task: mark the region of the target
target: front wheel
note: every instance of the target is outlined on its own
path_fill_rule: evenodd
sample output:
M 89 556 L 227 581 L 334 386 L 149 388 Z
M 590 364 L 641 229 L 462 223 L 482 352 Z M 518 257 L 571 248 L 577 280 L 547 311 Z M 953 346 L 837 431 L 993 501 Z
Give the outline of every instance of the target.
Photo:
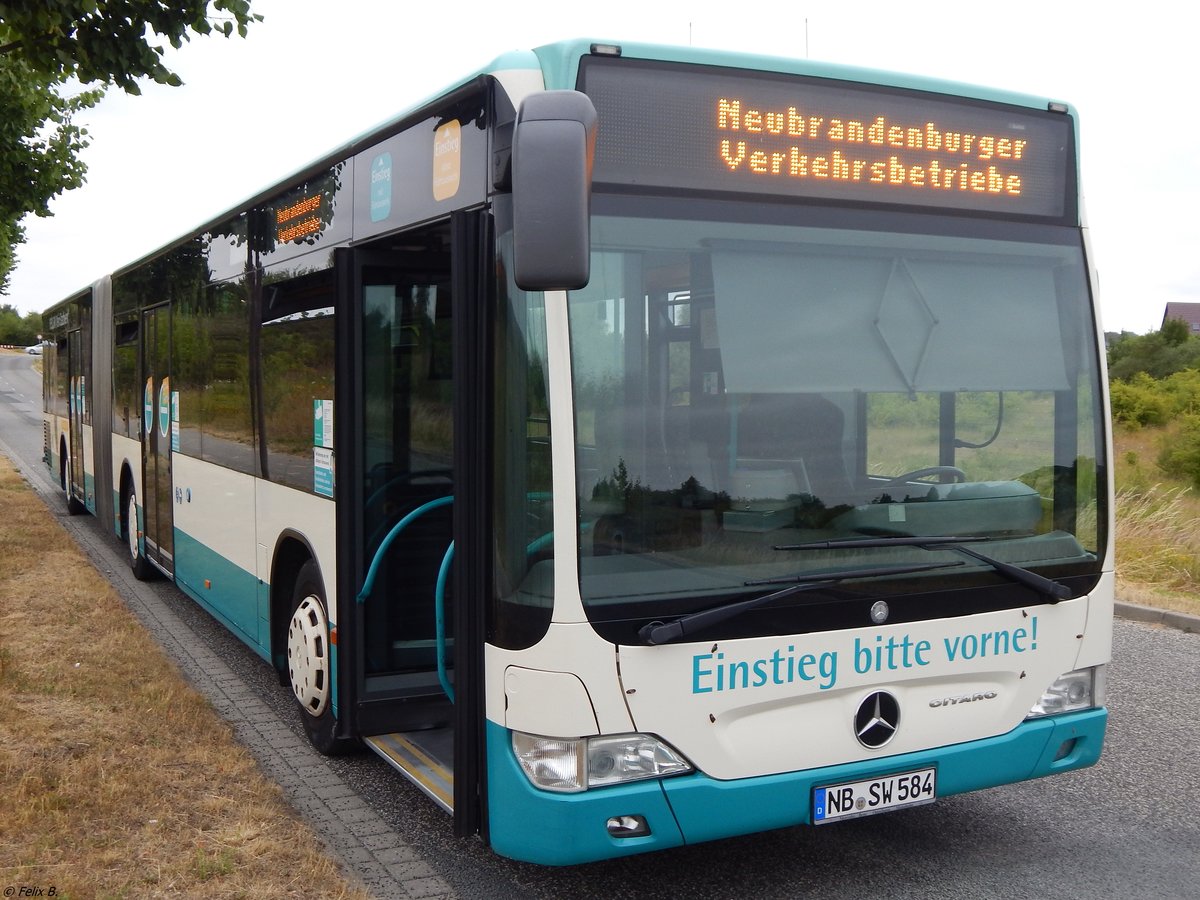
M 309 560 L 300 569 L 293 592 L 292 611 L 287 630 L 287 666 L 289 683 L 294 697 L 301 711 L 301 719 L 310 742 L 321 754 L 334 755 L 346 752 L 355 746 L 355 742 L 336 736 L 337 720 L 333 713 L 332 676 L 327 605 L 319 569 L 314 561 Z

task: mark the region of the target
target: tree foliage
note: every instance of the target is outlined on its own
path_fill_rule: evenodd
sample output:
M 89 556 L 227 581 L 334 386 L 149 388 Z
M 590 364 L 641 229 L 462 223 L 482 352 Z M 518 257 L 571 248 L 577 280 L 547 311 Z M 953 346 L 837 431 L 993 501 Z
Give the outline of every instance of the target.
M 1191 334 L 1187 324 L 1181 320 L 1167 320 L 1160 331 L 1142 335 L 1122 335 L 1109 345 L 1110 393 L 1111 409 L 1114 420 L 1130 428 L 1155 427 L 1163 429 L 1159 441 L 1158 468 L 1168 476 L 1188 481 L 1200 489 L 1200 336 Z
M 262 17 L 252 14 L 247 0 L 16 0 L 0 0 L 0 294 L 7 293 L 9 273 L 15 264 L 15 248 L 25 239 L 21 221 L 26 214 L 48 216 L 51 199 L 84 183 L 86 168 L 79 155 L 88 146 L 87 130 L 75 124 L 75 116 L 99 102 L 106 88 L 113 85 L 133 94 L 139 94 L 138 79 L 147 78 L 161 84 L 178 85 L 181 79 L 163 64 L 164 40 L 177 49 L 194 34 L 246 35 L 248 25 Z
M 1200 337 L 1190 333 L 1187 323 L 1177 319 L 1166 320 L 1161 330 L 1143 335 L 1124 334 L 1112 341 L 1108 349 L 1109 374 L 1112 379 L 1129 380 L 1139 373 L 1144 373 L 1156 379 L 1162 379 L 1185 369 L 1200 367 Z
M 20 347 L 29 346 L 36 343 L 42 330 L 42 319 L 40 314 L 33 312 L 23 315 L 13 306 L 8 304 L 0 305 L 0 346 L 16 346 Z

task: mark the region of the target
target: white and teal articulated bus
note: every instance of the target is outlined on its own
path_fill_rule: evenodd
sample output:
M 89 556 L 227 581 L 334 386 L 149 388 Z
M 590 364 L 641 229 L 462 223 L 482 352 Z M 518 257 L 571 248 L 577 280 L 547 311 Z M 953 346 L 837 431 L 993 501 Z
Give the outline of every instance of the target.
M 1092 765 L 1102 750 L 1113 599 L 1112 489 L 1103 356 L 1079 185 L 1076 114 L 1057 101 L 795 60 L 579 41 L 514 53 L 48 311 L 46 457 L 70 502 L 112 523 L 138 576 L 166 575 L 277 669 L 315 746 L 330 753 L 366 743 L 452 813 L 456 829 L 515 859 L 566 865 L 795 825 L 821 825 Z

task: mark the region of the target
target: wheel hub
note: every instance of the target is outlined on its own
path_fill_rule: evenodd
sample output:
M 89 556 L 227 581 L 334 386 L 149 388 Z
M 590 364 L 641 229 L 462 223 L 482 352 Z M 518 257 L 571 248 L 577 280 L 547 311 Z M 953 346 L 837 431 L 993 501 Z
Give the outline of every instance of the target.
M 328 631 L 324 610 L 318 598 L 311 595 L 303 599 L 293 614 L 288 628 L 287 647 L 289 676 L 292 689 L 299 703 L 310 715 L 317 717 L 323 714 L 328 704 L 329 686 Z
M 127 512 L 127 535 L 130 558 L 136 562 L 139 555 L 140 549 L 136 495 L 131 493 L 129 497 Z

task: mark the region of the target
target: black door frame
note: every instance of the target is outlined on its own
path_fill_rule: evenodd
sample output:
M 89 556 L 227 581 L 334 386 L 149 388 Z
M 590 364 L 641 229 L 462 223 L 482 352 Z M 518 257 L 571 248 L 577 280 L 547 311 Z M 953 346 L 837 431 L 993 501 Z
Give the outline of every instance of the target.
M 173 575 L 174 565 L 173 515 L 174 511 L 172 449 L 173 413 L 170 388 L 173 350 L 171 303 L 163 303 L 141 310 L 139 328 L 141 343 L 143 391 L 147 380 L 152 382 L 150 401 L 152 411 L 149 423 L 143 421 L 141 434 L 143 526 L 146 558 L 168 575 Z M 161 415 L 160 402 L 164 379 L 167 383 L 167 436 L 162 435 L 159 420 Z M 166 351 L 165 365 L 157 357 L 160 327 L 166 329 L 165 347 Z M 170 549 L 164 552 L 161 539 L 165 530 L 170 534 Z M 165 466 L 165 478 L 158 478 L 158 465 Z M 152 320 L 154 329 L 152 334 L 147 326 Z M 154 502 L 153 517 L 150 512 L 150 502 Z M 163 364 L 166 371 L 159 371 L 159 364 Z M 143 398 L 143 416 L 147 406 Z M 165 485 L 166 497 L 160 496 Z M 157 365 L 150 366 L 152 357 Z M 151 521 L 154 527 L 151 535 Z
M 86 394 L 84 379 L 88 375 L 83 365 L 85 333 L 81 327 L 69 332 L 67 336 L 68 449 L 69 459 L 66 468 L 66 489 L 69 499 L 74 498 L 82 505 L 86 499 L 84 447 L 83 433 L 84 415 L 84 406 Z
M 395 265 L 395 260 L 376 243 L 334 251 L 338 285 L 334 449 L 337 471 L 336 489 L 338 646 L 343 649 L 336 675 L 338 694 L 338 730 L 341 737 L 364 736 L 380 726 L 360 711 L 363 690 L 362 613 L 356 600 L 368 562 L 363 556 L 362 498 L 365 474 L 359 457 L 364 417 L 364 380 L 361 372 L 363 272 L 367 267 Z M 492 219 L 484 209 L 454 212 L 450 217 L 454 403 L 454 547 L 490 548 L 492 456 L 491 332 L 495 294 L 492 272 Z M 463 837 L 486 828 L 483 650 L 492 579 L 490 554 L 455 552 L 452 574 L 455 655 L 454 770 L 454 831 Z

